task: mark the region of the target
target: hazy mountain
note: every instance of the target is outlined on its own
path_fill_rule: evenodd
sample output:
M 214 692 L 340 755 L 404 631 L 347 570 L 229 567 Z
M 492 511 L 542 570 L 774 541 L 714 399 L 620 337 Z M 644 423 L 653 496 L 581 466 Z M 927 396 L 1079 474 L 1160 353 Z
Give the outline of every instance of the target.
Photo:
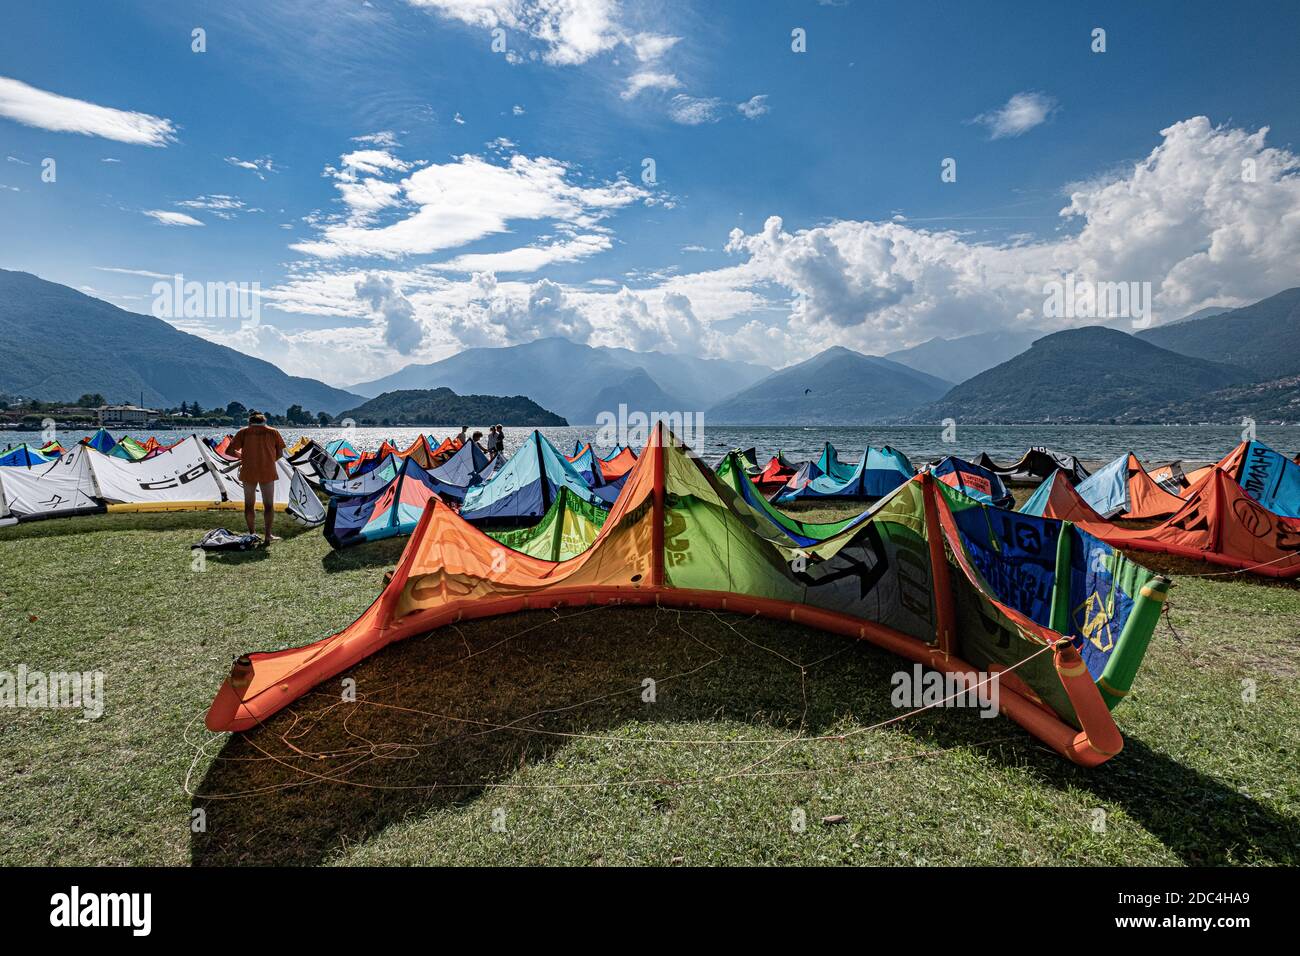
M 953 383 L 960 383 L 1019 354 L 1031 346 L 1033 341 L 1046 333 L 1040 330 L 1005 330 L 968 335 L 953 339 L 937 337 L 919 345 L 885 354 L 884 358 L 894 361 Z
M 1249 370 L 1262 381 L 1300 374 L 1300 288 L 1292 288 L 1250 305 L 1210 316 L 1146 330 L 1137 334 L 1143 340 L 1184 355 L 1233 364 Z
M 541 407 L 524 396 L 458 395 L 448 387 L 431 390 L 404 390 L 385 393 L 343 413 L 338 417 L 351 419 L 359 425 L 441 425 L 455 427 L 464 424 L 475 426 L 498 424 L 517 427 L 566 426 L 568 421 Z
M 669 412 L 680 411 L 703 411 L 702 408 L 685 408 L 661 388 L 657 382 L 643 369 L 638 367 L 627 374 L 622 381 L 608 385 L 595 394 L 578 420 L 584 422 L 596 422 L 603 411 L 617 415 L 620 404 L 626 405 L 629 412 L 638 411 L 648 414 L 655 411 Z
M 1159 327 L 1163 328 L 1172 325 L 1184 323 L 1227 313 L 1234 310 L 1221 306 L 1211 306 L 1196 311 L 1190 314 L 1163 324 Z
M 234 402 L 280 414 L 296 403 L 308 410 L 334 413 L 360 401 L 360 397 L 312 379 L 289 376 L 270 363 L 176 329 L 165 321 L 125 310 L 62 285 L 26 273 L 0 270 L 0 339 L 6 346 L 0 353 L 0 391 L 45 401 L 74 400 L 84 393 L 101 393 L 111 402 L 139 402 L 142 394 L 145 405 L 169 407 L 196 401 L 208 409 Z
M 774 373 L 710 409 L 705 418 L 717 424 L 853 424 L 877 422 L 902 415 L 943 394 L 951 383 L 883 357 L 864 355 L 842 347 L 833 347 L 806 361 Z
M 1173 353 L 1121 331 L 1095 326 L 1054 333 L 1040 338 L 1025 352 L 953 388 L 941 400 L 911 416 L 911 420 L 937 422 L 949 417 L 961 423 L 1087 422 L 1163 422 L 1161 410 L 1182 403 L 1197 401 L 1216 389 L 1251 381 L 1253 376 L 1246 370 Z
M 546 338 L 519 345 L 495 348 L 471 348 L 436 363 L 409 366 L 379 380 L 351 387 L 365 396 L 395 389 L 449 387 L 460 393 L 487 391 L 521 393 L 577 424 L 588 424 L 594 397 L 607 388 L 624 388 L 634 370 L 641 369 L 659 388 L 667 405 L 659 411 L 699 411 L 770 373 L 770 369 L 733 361 L 582 345 L 560 338 Z

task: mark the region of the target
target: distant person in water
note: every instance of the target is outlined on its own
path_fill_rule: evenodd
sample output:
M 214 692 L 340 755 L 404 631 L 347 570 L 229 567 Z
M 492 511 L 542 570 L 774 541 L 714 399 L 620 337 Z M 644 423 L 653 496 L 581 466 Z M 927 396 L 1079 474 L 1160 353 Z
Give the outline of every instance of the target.
M 285 448 L 285 443 L 279 432 L 266 424 L 266 415 L 256 411 L 249 411 L 248 426 L 240 430 L 231 441 L 227 451 L 240 457 L 240 479 L 244 488 L 244 514 L 249 534 L 255 534 L 256 491 L 261 488 L 264 516 L 264 546 L 269 548 L 272 542 L 280 539 L 273 536 L 274 496 L 278 460 Z

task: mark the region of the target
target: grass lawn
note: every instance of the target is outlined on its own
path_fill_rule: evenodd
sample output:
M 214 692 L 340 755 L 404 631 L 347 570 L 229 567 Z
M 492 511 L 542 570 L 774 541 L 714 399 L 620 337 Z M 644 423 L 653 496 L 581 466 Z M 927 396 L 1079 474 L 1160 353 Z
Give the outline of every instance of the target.
M 192 570 L 189 546 L 208 528 L 240 521 L 234 513 L 95 515 L 0 530 L 0 670 L 103 670 L 107 701 L 104 716 L 90 721 L 71 711 L 0 710 L 0 864 L 1038 864 L 1297 864 L 1300 852 L 1300 587 L 1239 576 L 1179 577 L 1221 568 L 1141 554 L 1139 561 L 1174 574 L 1168 621 L 1161 623 L 1131 697 L 1115 711 L 1127 743 L 1123 753 L 1098 769 L 1082 770 L 1055 756 L 1006 718 L 982 719 L 973 711 L 928 712 L 876 731 L 863 729 L 898 714 L 889 704 L 889 675 L 907 665 L 869 644 L 755 618 L 646 609 L 535 612 L 459 626 L 394 646 L 351 670 L 359 701 L 344 702 L 336 679 L 245 736 L 211 735 L 201 719 L 236 653 L 305 643 L 347 625 L 374 599 L 405 538 L 332 553 L 319 531 L 291 531 L 271 553 L 209 557 L 204 571 Z M 790 743 L 790 737 L 841 734 L 844 740 Z M 643 700 L 644 679 L 655 680 L 655 700 Z M 207 827 L 191 832 L 196 809 Z

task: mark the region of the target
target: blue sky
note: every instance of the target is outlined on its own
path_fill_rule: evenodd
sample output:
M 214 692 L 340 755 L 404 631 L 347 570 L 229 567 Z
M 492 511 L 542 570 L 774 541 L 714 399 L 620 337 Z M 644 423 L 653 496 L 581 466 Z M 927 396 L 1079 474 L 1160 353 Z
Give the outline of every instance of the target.
M 0 55 L 0 267 L 28 270 L 137 311 L 150 312 L 156 276 L 261 284 L 261 323 L 207 316 L 171 320 L 180 327 L 343 386 L 466 348 L 560 333 L 580 341 L 787 364 L 835 343 L 878 354 L 929 339 L 1021 325 L 1044 327 L 1042 283 L 1064 276 L 1153 283 L 1157 318 L 1172 319 L 1207 305 L 1238 305 L 1298 283 L 1300 242 L 1298 4 L 1109 4 L 784 2 L 627 3 L 599 0 L 330 0 L 191 4 L 51 2 L 7 10 Z M 956 182 L 940 180 L 943 159 L 956 159 Z M 207 52 L 191 51 L 193 28 L 205 30 Z M 1106 52 L 1091 51 L 1095 27 L 1106 30 Z M 794 29 L 806 30 L 806 53 L 791 50 Z M 55 160 L 55 182 L 41 181 L 45 159 Z M 493 52 L 493 28 L 504 30 L 505 52 Z

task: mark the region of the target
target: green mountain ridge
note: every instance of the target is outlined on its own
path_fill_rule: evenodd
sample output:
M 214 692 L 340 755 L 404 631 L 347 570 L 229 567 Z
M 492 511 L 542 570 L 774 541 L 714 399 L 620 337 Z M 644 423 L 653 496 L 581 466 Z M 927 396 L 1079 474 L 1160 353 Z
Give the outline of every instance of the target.
M 1260 382 L 1300 374 L 1300 288 L 1291 288 L 1247 306 L 1229 310 L 1218 310 L 1217 314 L 1187 320 L 1142 331 L 1136 334 L 1140 340 L 1187 356 L 1235 365 L 1249 370 Z
M 59 284 L 22 272 L 0 270 L 0 340 L 7 345 L 0 353 L 0 391 L 44 401 L 73 400 L 83 393 L 101 393 L 111 402 L 139 402 L 165 408 L 196 401 L 205 407 L 224 406 L 231 401 L 279 414 L 295 403 L 310 411 L 334 413 L 359 401 L 360 397 L 315 380 L 288 375 L 273 364 L 182 331 L 160 319 L 128 311 Z
M 340 414 L 340 418 L 351 419 L 359 425 L 434 425 L 455 426 L 474 423 L 481 425 L 500 424 L 513 427 L 561 427 L 569 425 L 564 418 L 543 408 L 525 396 L 459 395 L 447 387 L 429 390 L 398 390 L 384 393 Z
M 956 386 L 941 399 L 907 417 L 910 422 L 937 422 L 949 418 L 966 423 L 1132 423 L 1165 422 L 1173 408 L 1194 406 L 1212 392 L 1252 382 L 1254 375 L 1244 369 L 1175 353 L 1118 330 L 1091 326 L 1053 333 L 1035 341 L 1027 351 Z

